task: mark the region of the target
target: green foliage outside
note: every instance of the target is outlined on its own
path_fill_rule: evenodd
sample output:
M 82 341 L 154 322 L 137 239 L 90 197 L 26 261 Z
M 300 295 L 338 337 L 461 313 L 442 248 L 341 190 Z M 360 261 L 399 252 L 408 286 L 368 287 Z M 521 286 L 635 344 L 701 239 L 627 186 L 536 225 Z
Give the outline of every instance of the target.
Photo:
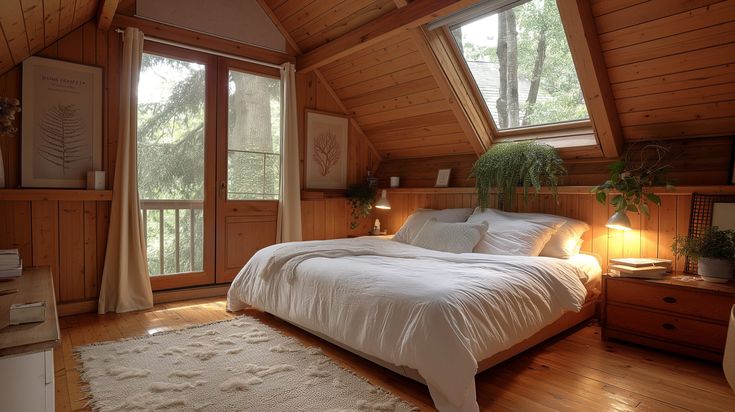
M 495 17 L 487 17 L 452 30 L 467 62 L 488 62 L 498 65 L 499 78 L 492 81 L 496 86 L 499 98 L 484 97 L 498 127 L 502 129 L 516 127 L 563 122 L 589 118 L 555 0 L 533 0 L 500 13 Z M 467 36 L 463 36 L 463 31 L 478 31 L 478 24 L 487 31 L 487 36 L 497 38 L 497 46 L 475 44 Z M 526 96 L 518 92 L 522 82 L 529 90 Z M 491 32 L 494 18 L 498 18 L 497 31 Z M 473 73 L 478 83 L 490 81 L 479 78 L 479 73 Z
M 176 210 L 163 206 L 164 211 L 150 210 L 146 212 L 148 266 L 151 274 L 177 273 L 175 262 L 178 247 L 180 272 L 201 271 L 203 267 L 203 223 L 205 136 L 205 66 L 198 64 L 144 53 L 139 86 L 138 123 L 138 190 L 142 205 L 156 203 L 147 201 L 190 201 L 187 205 L 178 207 L 178 246 L 176 242 Z M 232 71 L 229 80 L 228 147 L 228 199 L 277 199 L 279 191 L 280 157 L 280 80 Z M 161 265 L 160 239 L 163 235 L 163 269 Z M 163 219 L 163 230 L 161 234 L 161 219 Z

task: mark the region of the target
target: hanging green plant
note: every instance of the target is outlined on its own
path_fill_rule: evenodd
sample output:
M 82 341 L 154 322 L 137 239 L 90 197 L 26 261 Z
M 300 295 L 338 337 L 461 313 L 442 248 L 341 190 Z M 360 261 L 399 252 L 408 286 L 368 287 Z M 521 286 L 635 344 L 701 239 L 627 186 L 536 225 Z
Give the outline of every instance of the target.
M 602 204 L 607 204 L 608 194 L 614 194 L 610 201 L 616 212 L 627 212 L 642 213 L 645 217 L 650 217 L 648 202 L 658 205 L 662 204 L 659 196 L 651 192 L 646 191 L 646 187 L 666 185 L 667 190 L 673 189 L 673 185 L 665 179 L 665 175 L 671 167 L 666 161 L 666 156 L 669 151 L 666 147 L 655 144 L 647 144 L 639 148 L 634 147 L 628 150 L 623 158 L 610 165 L 610 175 L 608 180 L 592 189 L 596 196 L 597 201 Z
M 372 204 L 375 199 L 377 191 L 375 187 L 366 182 L 364 183 L 358 183 L 349 186 L 346 192 L 346 196 L 352 208 L 351 215 L 352 218 L 350 226 L 351 229 L 355 229 L 358 227 L 360 219 L 369 216 L 372 208 Z
M 484 209 L 488 206 L 488 196 L 491 190 L 497 190 L 497 195 L 494 206 L 503 209 L 512 207 L 517 187 L 523 186 L 524 203 L 528 198 L 529 190 L 532 186 L 537 194 L 543 186 L 548 186 L 556 199 L 557 187 L 566 171 L 556 149 L 549 145 L 530 140 L 526 141 L 495 144 L 475 162 L 470 177 L 475 177 L 479 206 Z

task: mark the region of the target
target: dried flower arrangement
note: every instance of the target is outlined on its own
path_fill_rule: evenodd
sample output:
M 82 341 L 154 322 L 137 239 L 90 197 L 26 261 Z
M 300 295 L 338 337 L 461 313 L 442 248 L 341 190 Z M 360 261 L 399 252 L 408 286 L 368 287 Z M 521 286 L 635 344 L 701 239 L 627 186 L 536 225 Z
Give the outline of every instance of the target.
M 13 121 L 15 118 L 15 114 L 21 111 L 20 102 L 18 99 L 6 97 L 0 97 L 0 135 L 7 134 L 13 134 L 17 132 L 17 128 L 13 126 Z

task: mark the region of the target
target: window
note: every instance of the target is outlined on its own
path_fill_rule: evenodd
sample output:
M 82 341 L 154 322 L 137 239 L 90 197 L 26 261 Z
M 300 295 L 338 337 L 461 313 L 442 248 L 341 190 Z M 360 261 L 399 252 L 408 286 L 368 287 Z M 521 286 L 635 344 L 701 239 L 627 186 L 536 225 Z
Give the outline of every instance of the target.
M 515 7 L 488 15 L 451 27 L 451 31 L 500 134 L 504 130 L 576 121 L 588 119 L 587 111 L 555 0 L 531 0 Z
M 205 172 L 205 94 L 206 74 L 205 65 L 155 54 L 143 53 L 138 91 L 138 122 L 137 145 L 138 167 L 138 188 L 143 219 L 149 270 L 151 275 L 156 275 L 203 271 L 203 237 Z
M 281 83 L 279 79 L 229 69 L 228 102 L 227 195 L 229 200 L 275 200 L 279 199 L 280 183 L 281 105 Z

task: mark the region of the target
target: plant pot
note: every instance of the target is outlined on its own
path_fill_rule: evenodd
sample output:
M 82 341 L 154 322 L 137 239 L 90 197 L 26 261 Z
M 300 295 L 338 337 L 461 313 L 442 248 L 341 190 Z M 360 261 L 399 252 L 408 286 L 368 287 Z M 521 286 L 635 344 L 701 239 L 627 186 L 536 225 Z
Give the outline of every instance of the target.
M 732 278 L 733 270 L 733 266 L 730 260 L 701 257 L 697 260 L 698 266 L 698 273 L 705 281 L 717 283 L 726 283 Z

